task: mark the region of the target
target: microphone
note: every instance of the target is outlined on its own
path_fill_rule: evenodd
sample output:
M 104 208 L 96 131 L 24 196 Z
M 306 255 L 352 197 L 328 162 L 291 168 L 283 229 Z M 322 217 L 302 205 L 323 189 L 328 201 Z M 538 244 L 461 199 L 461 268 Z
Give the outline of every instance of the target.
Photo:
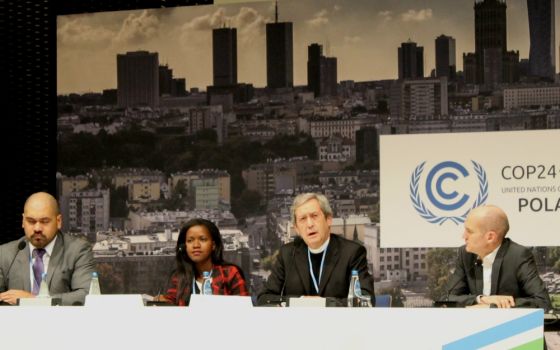
M 6 284 L 6 290 L 9 290 L 9 274 L 13 264 L 14 264 L 15 260 L 19 253 L 21 251 L 25 248 L 27 244 L 25 240 L 21 240 L 18 244 L 17 246 L 17 250 L 13 258 L 12 259 L 10 264 L 7 270 L 6 271 L 6 275 L 5 282 L 6 280 L 5 286 Z
M 449 307 L 456 304 L 455 300 L 454 302 L 449 301 L 450 294 L 453 289 L 461 282 L 464 280 L 462 279 L 457 279 L 451 286 L 450 288 L 446 288 L 446 292 L 445 297 L 443 300 L 436 301 L 434 302 L 434 306 L 438 306 Z M 482 260 L 481 260 L 477 257 L 474 264 L 469 267 L 465 274 L 465 276 L 469 274 L 474 268 L 478 266 L 482 266 Z
M 294 242 L 292 249 L 291 255 L 291 259 L 289 263 L 289 268 L 285 270 L 284 276 L 284 280 L 281 291 L 279 300 L 280 304 L 281 305 L 282 305 L 285 289 L 287 282 L 288 272 L 292 267 L 294 263 L 296 249 L 303 240 L 299 235 L 295 237 Z
M 152 306 L 167 305 L 170 303 L 167 301 L 161 300 L 162 295 L 165 299 L 165 294 L 161 294 L 166 292 L 167 288 L 161 285 L 160 285 L 159 289 L 158 287 L 157 295 L 153 296 L 151 300 L 146 300 L 146 306 Z M 171 280 L 172 276 L 176 273 L 177 269 L 172 269 L 172 270 L 167 276 L 167 278 L 164 283 L 168 286 L 171 285 Z
M 176 298 L 176 305 L 179 305 L 179 300 L 185 298 L 183 294 L 185 287 L 188 282 L 183 278 L 179 278 L 179 275 L 177 275 Z M 178 253 L 180 260 L 182 266 L 185 271 L 189 269 L 186 262 L 184 258 L 187 254 L 185 246 L 182 243 L 178 248 Z M 170 281 L 174 273 L 178 273 L 178 269 L 173 269 L 169 276 L 168 281 Z M 187 305 L 190 298 L 190 295 L 186 300 Z M 193 274 L 193 279 L 195 277 Z M 193 292 L 191 290 L 191 295 Z M 194 274 L 194 270 L 193 273 Z

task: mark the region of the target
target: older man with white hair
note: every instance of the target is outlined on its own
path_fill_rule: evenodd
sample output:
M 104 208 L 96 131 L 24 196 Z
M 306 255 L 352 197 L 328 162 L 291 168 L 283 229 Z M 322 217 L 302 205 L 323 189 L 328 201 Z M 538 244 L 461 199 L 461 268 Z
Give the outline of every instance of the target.
M 370 295 L 374 304 L 374 292 L 373 279 L 367 268 L 366 250 L 361 244 L 330 233 L 333 213 L 327 199 L 324 195 L 315 193 L 305 193 L 297 196 L 294 200 L 292 207 L 292 219 L 294 227 L 301 238 L 282 246 L 264 289 L 259 293 L 258 300 L 259 305 L 271 304 L 285 297 L 315 296 L 345 299 L 348 294 L 352 270 L 358 271 L 362 292 Z

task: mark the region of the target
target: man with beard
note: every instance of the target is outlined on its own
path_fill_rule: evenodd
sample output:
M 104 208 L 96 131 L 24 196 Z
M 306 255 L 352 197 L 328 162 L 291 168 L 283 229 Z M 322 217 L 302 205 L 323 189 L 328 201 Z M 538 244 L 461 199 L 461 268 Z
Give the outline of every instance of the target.
M 49 287 L 50 294 L 53 299 L 60 299 L 62 305 L 80 305 L 84 303 L 94 269 L 94 262 L 91 247 L 85 240 L 66 235 L 61 232 L 62 219 L 56 199 L 50 194 L 43 192 L 38 192 L 30 196 L 25 202 L 22 225 L 26 236 L 0 246 L 0 302 L 11 304 L 16 304 L 19 298 L 34 298 L 38 293 L 43 273 L 46 273 L 46 281 Z

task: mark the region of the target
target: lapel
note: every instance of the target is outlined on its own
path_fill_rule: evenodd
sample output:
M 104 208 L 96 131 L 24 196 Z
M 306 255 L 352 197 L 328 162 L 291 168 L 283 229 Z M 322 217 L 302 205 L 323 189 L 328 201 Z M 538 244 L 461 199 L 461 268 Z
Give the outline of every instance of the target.
M 47 276 L 47 282 L 50 289 L 53 277 L 59 270 L 62 262 L 64 250 L 64 242 L 62 234 L 58 233 L 56 241 L 50 259 L 48 267 Z
M 302 241 L 297 248 L 294 259 L 294 263 L 302 284 L 305 290 L 305 294 L 309 295 L 311 292 L 310 278 L 308 258 L 307 251 L 307 245 Z
M 23 286 L 11 285 L 13 286 L 7 286 L 11 289 L 17 289 L 21 288 L 26 291 L 31 291 L 30 273 L 31 263 L 30 255 L 29 242 L 26 247 L 21 252 L 17 257 L 13 267 L 17 266 L 21 268 L 14 268 L 10 271 L 10 275 L 14 276 L 13 280 L 10 276 L 10 285 L 12 280 L 16 281 L 19 278 L 16 276 L 22 276 L 23 282 Z
M 323 273 L 319 286 L 319 295 L 323 295 L 329 280 L 339 259 L 339 242 L 336 236 L 331 234 L 330 236 L 330 240 L 329 244 L 327 248 Z
M 498 251 L 495 259 L 492 266 L 491 283 L 491 295 L 495 295 L 497 294 L 499 278 L 504 257 L 508 249 L 510 241 L 507 237 L 503 241 L 501 246 Z
M 483 293 L 483 269 L 482 265 L 478 259 L 479 259 L 476 254 L 471 254 L 473 258 L 472 261 L 472 265 L 470 266 L 474 265 L 474 284 L 475 288 L 474 293 L 477 295 L 482 295 Z
M 483 293 L 483 270 L 482 266 L 477 265 L 476 267 L 475 265 L 475 283 L 476 295 L 482 295 Z

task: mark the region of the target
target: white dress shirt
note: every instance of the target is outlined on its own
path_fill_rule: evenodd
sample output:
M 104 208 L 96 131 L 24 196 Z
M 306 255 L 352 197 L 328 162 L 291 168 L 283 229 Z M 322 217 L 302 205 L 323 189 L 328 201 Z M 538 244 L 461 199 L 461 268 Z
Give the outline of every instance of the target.
M 494 250 L 489 254 L 484 257 L 482 261 L 483 275 L 483 293 L 484 294 L 477 296 L 476 300 L 480 305 L 482 296 L 487 296 L 491 295 L 492 268 L 494 262 L 498 251 L 501 245 Z

